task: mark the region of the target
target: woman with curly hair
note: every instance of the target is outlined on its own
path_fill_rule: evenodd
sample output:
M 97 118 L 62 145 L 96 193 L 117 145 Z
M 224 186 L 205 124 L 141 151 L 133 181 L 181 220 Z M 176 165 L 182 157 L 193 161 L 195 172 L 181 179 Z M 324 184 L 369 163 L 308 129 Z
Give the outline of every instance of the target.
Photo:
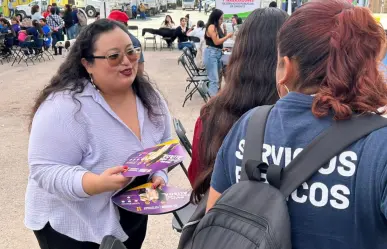
M 108 19 L 101 19 L 87 26 L 77 39 L 64 62 L 48 84 L 39 95 L 33 108 L 28 157 L 30 172 L 26 195 L 26 210 L 25 223 L 28 228 L 34 231 L 41 248 L 73 249 L 86 248 L 97 249 L 105 235 L 112 235 L 124 242 L 127 248 L 140 249 L 146 233 L 147 217 L 120 210 L 111 202 L 112 195 L 132 181 L 139 185 L 151 181 L 155 188 L 167 182 L 167 174 L 162 170 L 148 176 L 132 179 L 124 177 L 121 173 L 128 168 L 121 166 L 131 154 L 167 141 L 171 139 L 170 115 L 165 102 L 147 77 L 137 75 L 139 56 L 142 50 L 133 46 L 126 27 L 119 23 Z

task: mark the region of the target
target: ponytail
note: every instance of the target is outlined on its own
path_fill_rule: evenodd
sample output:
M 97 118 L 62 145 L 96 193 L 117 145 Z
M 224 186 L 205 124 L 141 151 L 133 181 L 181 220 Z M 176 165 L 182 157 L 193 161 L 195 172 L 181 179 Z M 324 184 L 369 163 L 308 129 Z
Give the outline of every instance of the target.
M 378 57 L 384 43 L 385 37 L 384 32 L 372 17 L 367 9 L 354 7 L 349 9 L 344 10 L 336 16 L 336 25 L 331 34 L 329 55 L 327 61 L 327 71 L 325 79 L 322 81 L 320 91 L 317 95 L 313 104 L 313 113 L 318 117 L 326 116 L 333 109 L 335 119 L 349 119 L 354 112 L 360 113 L 369 112 L 379 113 L 378 109 L 387 104 L 387 91 L 386 86 L 379 72 Z
M 309 2 L 295 12 L 288 20 L 279 32 L 278 39 L 280 55 L 296 59 L 299 67 L 299 81 L 296 87 L 301 93 L 305 89 L 317 87 L 318 90 L 313 102 L 312 111 L 316 117 L 324 117 L 333 114 L 334 119 L 339 120 L 348 119 L 354 114 L 369 112 L 382 114 L 377 110 L 387 104 L 387 88 L 383 78 L 379 71 L 378 58 L 385 40 L 385 34 L 383 29 L 372 16 L 369 8 L 355 7 L 343 0 L 339 1 L 323 1 Z

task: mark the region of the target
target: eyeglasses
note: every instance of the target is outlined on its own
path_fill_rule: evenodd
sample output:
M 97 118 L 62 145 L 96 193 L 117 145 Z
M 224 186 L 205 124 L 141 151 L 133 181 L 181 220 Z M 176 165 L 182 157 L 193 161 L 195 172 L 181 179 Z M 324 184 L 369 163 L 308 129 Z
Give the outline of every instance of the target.
M 125 56 L 130 60 L 128 61 L 134 62 L 138 61 L 142 50 L 141 49 L 140 47 L 129 47 L 131 48 L 127 48 L 124 53 L 120 51 L 121 52 L 116 52 L 109 54 L 105 56 L 92 56 L 89 58 L 98 59 L 105 59 L 107 60 L 109 65 L 113 67 L 117 66 L 121 64 Z

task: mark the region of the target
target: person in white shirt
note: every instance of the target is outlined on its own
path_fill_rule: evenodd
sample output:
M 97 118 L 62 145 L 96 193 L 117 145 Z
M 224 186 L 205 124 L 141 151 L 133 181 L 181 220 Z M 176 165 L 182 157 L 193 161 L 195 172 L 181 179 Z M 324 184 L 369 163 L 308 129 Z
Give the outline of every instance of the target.
M 40 13 L 40 9 L 38 5 L 35 5 L 31 7 L 31 20 L 33 21 L 35 20 L 40 21 L 41 18 L 43 18 L 42 14 Z
M 191 29 L 187 31 L 187 36 L 199 38 L 199 40 L 198 42 L 194 41 L 195 42 L 195 46 L 197 50 L 196 61 L 197 66 L 200 68 L 204 68 L 203 59 L 202 55 L 203 55 L 204 50 L 205 46 L 205 42 L 204 38 L 205 32 L 205 25 L 203 21 L 201 20 L 200 19 L 197 23 L 197 26 L 193 25 Z

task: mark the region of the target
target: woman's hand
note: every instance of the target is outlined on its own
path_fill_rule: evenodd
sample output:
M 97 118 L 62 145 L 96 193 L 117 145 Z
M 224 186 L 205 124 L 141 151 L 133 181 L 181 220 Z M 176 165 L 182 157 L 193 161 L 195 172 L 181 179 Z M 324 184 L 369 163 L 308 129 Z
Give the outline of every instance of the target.
M 129 182 L 131 178 L 127 178 L 121 174 L 126 170 L 127 170 L 127 166 L 118 166 L 107 169 L 103 173 L 99 175 L 89 172 L 84 175 L 82 183 L 85 192 L 90 195 L 94 195 L 106 192 L 112 191 L 116 191 L 126 186 Z
M 151 182 L 152 180 L 153 185 L 152 183 L 152 188 L 155 189 L 159 187 L 160 186 L 164 186 L 165 184 L 165 182 L 163 178 L 159 176 L 153 176 Z
M 228 38 L 231 38 L 233 35 L 233 33 L 229 33 L 225 36 Z

